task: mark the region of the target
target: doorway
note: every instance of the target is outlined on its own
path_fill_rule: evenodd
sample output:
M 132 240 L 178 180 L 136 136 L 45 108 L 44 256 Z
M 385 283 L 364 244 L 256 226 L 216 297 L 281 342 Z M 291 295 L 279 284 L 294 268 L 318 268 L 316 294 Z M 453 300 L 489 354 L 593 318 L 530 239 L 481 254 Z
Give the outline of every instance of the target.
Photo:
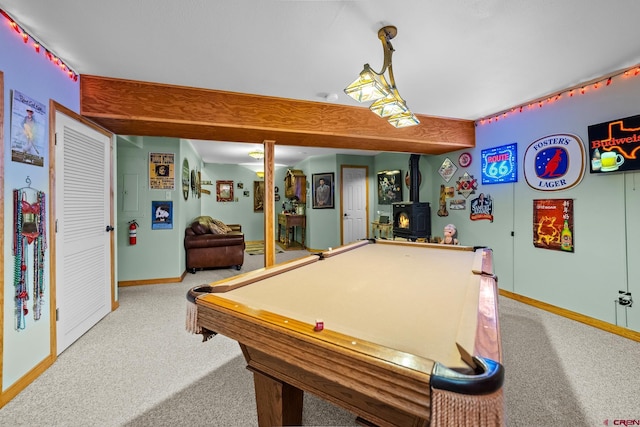
M 342 227 L 341 244 L 347 244 L 359 240 L 367 238 L 368 198 L 368 181 L 367 183 L 368 169 L 366 166 L 341 166 L 341 205 Z

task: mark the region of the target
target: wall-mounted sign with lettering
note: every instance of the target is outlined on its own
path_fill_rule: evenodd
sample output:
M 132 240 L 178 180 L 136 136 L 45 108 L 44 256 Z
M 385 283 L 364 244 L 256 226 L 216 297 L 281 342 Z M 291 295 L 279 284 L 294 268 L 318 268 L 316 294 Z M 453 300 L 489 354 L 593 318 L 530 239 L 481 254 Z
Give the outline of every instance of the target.
M 486 149 L 481 151 L 481 164 L 482 176 L 481 180 L 482 184 L 493 184 L 517 182 L 517 143 L 510 144 Z
M 594 125 L 588 126 L 589 146 L 590 172 L 594 174 L 608 173 L 620 171 L 640 170 L 640 115 L 630 117 Z
M 531 188 L 541 191 L 553 191 L 564 190 L 575 186 L 582 180 L 585 170 L 585 152 L 584 147 L 578 136 L 567 134 L 555 134 L 538 139 L 529 145 L 525 152 L 523 163 L 524 174 L 526 182 Z

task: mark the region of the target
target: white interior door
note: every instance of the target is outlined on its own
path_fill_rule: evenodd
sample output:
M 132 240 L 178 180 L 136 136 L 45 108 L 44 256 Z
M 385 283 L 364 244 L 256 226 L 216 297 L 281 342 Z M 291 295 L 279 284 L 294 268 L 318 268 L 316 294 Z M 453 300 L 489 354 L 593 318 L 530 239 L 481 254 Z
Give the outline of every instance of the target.
M 110 159 L 112 137 L 58 111 L 55 116 L 56 141 L 55 158 L 55 210 L 56 290 L 55 294 L 58 319 L 56 329 L 57 355 L 63 351 L 107 314 L 111 311 L 111 233 L 107 230 L 111 217 L 110 184 L 111 180 Z
M 367 237 L 367 183 L 366 179 L 367 171 L 366 167 L 344 167 L 342 170 L 341 188 L 342 200 L 342 209 L 343 227 L 342 244 L 350 243 Z

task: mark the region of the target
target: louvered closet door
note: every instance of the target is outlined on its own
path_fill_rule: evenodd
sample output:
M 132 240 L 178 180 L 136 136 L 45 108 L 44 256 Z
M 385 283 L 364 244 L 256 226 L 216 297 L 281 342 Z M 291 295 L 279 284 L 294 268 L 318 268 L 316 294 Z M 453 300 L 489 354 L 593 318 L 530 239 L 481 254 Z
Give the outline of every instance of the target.
M 58 311 L 57 332 L 57 355 L 63 351 L 107 314 L 111 311 L 111 268 L 110 233 L 105 230 L 110 223 L 110 158 L 111 138 L 57 111 L 56 116 L 56 151 L 55 160 L 57 233 L 56 238 L 56 303 Z

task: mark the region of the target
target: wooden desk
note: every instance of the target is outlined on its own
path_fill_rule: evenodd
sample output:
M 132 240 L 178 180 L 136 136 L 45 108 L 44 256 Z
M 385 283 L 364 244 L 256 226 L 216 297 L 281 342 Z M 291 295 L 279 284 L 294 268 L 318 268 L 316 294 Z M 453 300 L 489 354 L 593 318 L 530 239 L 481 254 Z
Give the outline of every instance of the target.
M 301 227 L 301 244 L 304 249 L 305 245 L 306 217 L 305 215 L 289 214 L 278 214 L 278 241 L 281 241 L 281 231 L 283 226 L 285 229 L 285 236 L 283 244 L 286 248 L 290 246 L 292 242 L 295 242 L 295 227 Z M 290 234 L 294 236 L 290 240 Z
M 372 222 L 372 226 L 374 238 L 382 238 L 393 239 L 393 223 L 380 223 L 377 221 Z
M 254 380 L 259 426 L 301 425 L 304 390 L 347 409 L 361 418 L 379 426 L 428 426 L 431 419 L 438 421 L 430 425 L 477 425 L 480 419 L 493 426 L 503 425 L 501 347 L 498 323 L 498 297 L 491 250 L 468 247 L 382 240 L 366 240 L 200 287 L 203 294 L 193 300 L 197 308 L 197 325 L 207 331 L 217 332 L 239 342 Z M 324 321 L 324 330 L 313 329 L 318 318 Z M 476 368 L 472 370 L 470 355 L 474 357 Z

